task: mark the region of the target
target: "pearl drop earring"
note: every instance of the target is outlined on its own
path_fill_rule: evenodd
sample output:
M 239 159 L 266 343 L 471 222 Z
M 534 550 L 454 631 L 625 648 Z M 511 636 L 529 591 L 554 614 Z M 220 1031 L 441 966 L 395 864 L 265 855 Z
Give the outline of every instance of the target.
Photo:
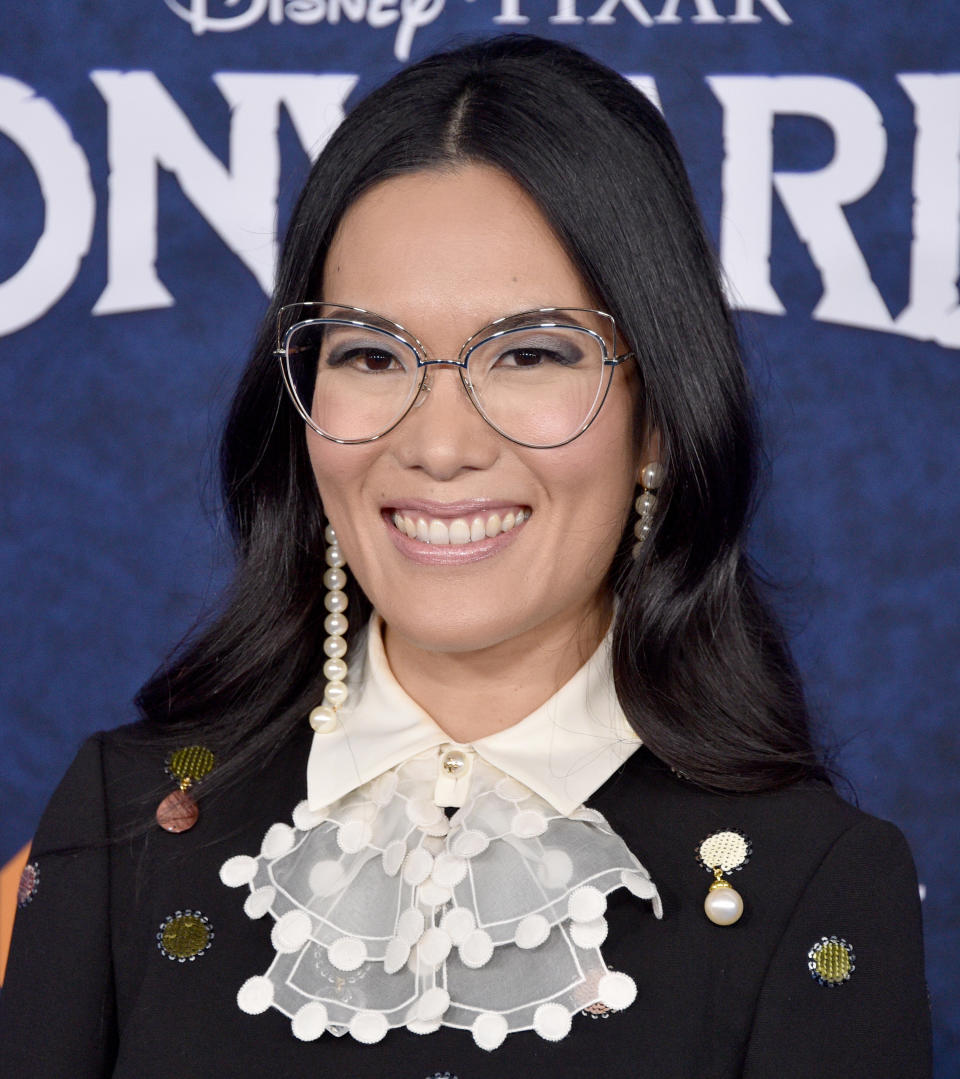
M 309 722 L 313 730 L 320 733 L 332 730 L 337 725 L 337 711 L 347 698 L 348 692 L 346 681 L 348 667 L 344 657 L 347 651 L 347 643 L 344 638 L 349 623 L 344 613 L 348 604 L 348 598 L 343 589 L 347 581 L 345 562 L 334 529 L 328 525 L 325 530 L 325 539 L 329 545 L 326 552 L 327 569 L 323 577 L 324 584 L 328 590 L 324 601 L 327 614 L 324 624 L 327 635 L 323 647 L 327 658 L 322 669 L 327 680 L 324 692 L 323 703 L 310 711 Z
M 652 519 L 657 503 L 656 491 L 661 487 L 663 480 L 663 468 L 659 462 L 651 462 L 643 467 L 640 474 L 640 482 L 644 491 L 636 498 L 635 505 L 638 517 L 634 527 L 634 533 L 636 540 L 633 547 L 633 558 L 638 559 L 641 555 L 643 544 L 652 530 Z

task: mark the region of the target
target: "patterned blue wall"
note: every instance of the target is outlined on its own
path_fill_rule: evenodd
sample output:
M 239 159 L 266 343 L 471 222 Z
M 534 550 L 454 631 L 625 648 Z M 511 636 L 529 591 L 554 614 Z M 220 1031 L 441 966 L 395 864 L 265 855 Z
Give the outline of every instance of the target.
M 939 1076 L 960 1075 L 960 996 L 953 974 L 957 943 L 958 701 L 957 408 L 960 395 L 960 35 L 952 5 L 796 0 L 164 0 L 129 0 L 121 5 L 35 0 L 27 15 L 5 8 L 0 49 L 0 529 L 1 863 L 26 842 L 53 787 L 85 733 L 132 719 L 130 697 L 226 580 L 213 470 L 216 429 L 265 300 L 276 216 L 282 223 L 315 148 L 350 103 L 410 58 L 465 36 L 522 29 L 577 43 L 626 74 L 650 78 L 678 138 L 740 304 L 767 429 L 771 474 L 756 530 L 756 555 L 783 587 L 782 604 L 817 714 L 842 745 L 840 760 L 865 809 L 899 822 L 913 845 L 923 885 Z

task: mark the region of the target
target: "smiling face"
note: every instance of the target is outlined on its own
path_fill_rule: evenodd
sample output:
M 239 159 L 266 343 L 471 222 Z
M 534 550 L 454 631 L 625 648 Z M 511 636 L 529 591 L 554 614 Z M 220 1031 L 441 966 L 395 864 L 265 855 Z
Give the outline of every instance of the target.
M 523 638 L 574 638 L 586 623 L 602 634 L 610 601 L 603 584 L 630 512 L 639 466 L 649 458 L 635 446 L 629 364 L 616 368 L 605 404 L 589 429 L 567 446 L 535 450 L 514 444 L 490 427 L 471 404 L 454 367 L 431 368 L 431 388 L 395 429 L 373 443 L 337 445 L 307 429 L 308 450 L 327 517 L 337 533 L 350 570 L 386 622 L 388 636 L 414 648 L 434 652 L 476 652 Z M 512 179 L 493 167 L 471 165 L 455 170 L 430 170 L 388 179 L 363 194 L 344 215 L 324 265 L 322 300 L 376 312 L 413 332 L 431 357 L 454 358 L 471 334 L 501 316 L 542 307 L 598 307 L 597 303 L 534 202 Z

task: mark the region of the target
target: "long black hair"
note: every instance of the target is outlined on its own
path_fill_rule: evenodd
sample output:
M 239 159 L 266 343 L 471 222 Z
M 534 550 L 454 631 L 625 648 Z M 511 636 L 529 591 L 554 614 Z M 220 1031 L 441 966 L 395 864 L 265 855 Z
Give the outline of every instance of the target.
M 639 359 L 638 436 L 657 430 L 666 473 L 653 530 L 638 561 L 631 558 L 632 535 L 624 536 L 609 575 L 618 598 L 613 655 L 615 682 L 623 711 L 653 753 L 694 782 L 723 790 L 754 791 L 827 776 L 811 740 L 805 699 L 782 632 L 764 601 L 743 547 L 755 480 L 757 442 L 740 348 L 717 266 L 674 140 L 656 108 L 622 77 L 574 48 L 531 36 L 505 36 L 437 54 L 404 70 L 354 108 L 320 153 L 294 211 L 281 257 L 275 292 L 230 412 L 220 452 L 224 498 L 236 552 L 236 573 L 220 614 L 142 689 L 136 701 L 142 713 L 173 739 L 195 734 L 221 748 L 220 783 L 262 762 L 298 729 L 323 695 L 324 516 L 307 456 L 304 425 L 286 398 L 274 353 L 277 311 L 284 304 L 315 298 L 329 244 L 345 211 L 362 192 L 384 179 L 412 171 L 480 162 L 502 169 L 531 195 Z M 365 622 L 371 603 L 350 580 L 351 635 Z

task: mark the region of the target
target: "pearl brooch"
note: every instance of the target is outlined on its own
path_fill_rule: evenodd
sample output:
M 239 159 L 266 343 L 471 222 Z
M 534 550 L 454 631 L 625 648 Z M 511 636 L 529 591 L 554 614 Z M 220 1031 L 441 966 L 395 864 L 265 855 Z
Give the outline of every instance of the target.
M 702 866 L 715 875 L 704 901 L 704 910 L 707 918 L 715 924 L 723 926 L 735 924 L 743 914 L 744 904 L 741 896 L 724 877 L 724 874 L 740 869 L 749 859 L 751 852 L 751 841 L 739 831 L 724 830 L 707 836 L 697 847 L 697 858 Z
M 704 902 L 704 910 L 709 920 L 718 925 L 724 926 L 734 924 L 741 917 L 744 907 L 742 897 L 723 877 L 723 871 L 718 865 L 714 870 L 715 880 L 710 886 Z
M 349 624 L 344 612 L 348 605 L 348 598 L 344 590 L 347 580 L 345 561 L 334 529 L 328 525 L 325 530 L 325 538 L 328 544 L 325 559 L 328 567 L 323 576 L 324 585 L 328 590 L 323 603 L 327 611 L 324 627 L 328 635 L 323 644 L 324 653 L 327 657 L 322 670 L 327 681 L 324 692 L 323 703 L 310 711 L 309 720 L 311 728 L 318 733 L 328 733 L 337 727 L 337 712 L 348 696 L 348 687 L 346 681 L 348 666 L 344 658 L 347 651 L 347 644 L 344 637 Z

